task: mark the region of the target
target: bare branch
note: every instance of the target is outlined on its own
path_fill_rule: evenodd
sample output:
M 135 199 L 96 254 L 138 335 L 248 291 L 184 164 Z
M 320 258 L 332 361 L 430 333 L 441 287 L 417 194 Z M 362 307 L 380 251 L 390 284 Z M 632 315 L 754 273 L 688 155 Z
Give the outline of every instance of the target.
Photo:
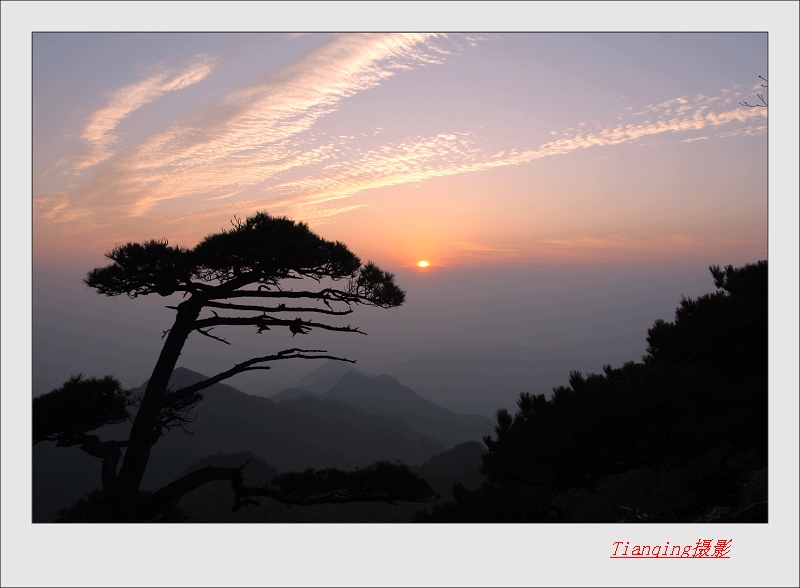
M 191 414 L 197 403 L 203 399 L 202 393 L 195 391 L 190 393 L 177 396 L 170 401 L 163 402 L 155 420 L 153 432 L 149 436 L 149 440 L 152 445 L 165 435 L 165 431 L 178 427 L 187 435 L 191 435 L 195 432 L 186 429 L 188 425 L 195 421 L 197 417 Z M 143 396 L 137 396 L 131 401 L 132 406 L 141 407 Z M 172 391 L 168 389 L 168 394 Z
M 221 342 L 227 345 L 231 345 L 230 344 L 226 339 L 218 337 L 215 336 L 210 334 L 210 330 L 212 330 L 211 328 L 206 331 L 205 331 L 200 328 L 195 329 L 201 334 L 205 336 Z
M 740 101 L 740 105 L 751 108 L 768 108 L 768 104 L 764 98 L 763 93 L 756 94 L 759 99 L 761 103 L 751 104 L 745 101 Z M 768 80 L 759 74 L 759 78 L 766 82 L 765 84 L 761 84 L 761 87 L 768 88 Z
M 768 104 L 765 100 L 762 94 L 757 94 L 757 96 L 761 102 L 760 104 L 750 104 L 745 101 L 740 101 L 740 105 L 752 108 L 768 108 Z
M 170 406 L 163 409 L 164 417 L 157 422 L 157 430 L 158 434 L 154 436 L 153 443 L 157 442 L 158 438 L 165 436 L 164 430 L 168 431 L 174 428 L 179 427 L 185 435 L 192 435 L 195 433 L 186 427 L 197 419 L 197 415 L 191 415 L 191 411 L 197 403 L 196 401 L 186 403 L 186 406 L 178 407 L 174 408 Z
M 168 394 L 165 397 L 163 405 L 169 406 L 191 395 L 242 372 L 260 369 L 271 369 L 267 366 L 259 366 L 258 364 L 287 359 L 327 359 L 352 363 L 356 363 L 355 360 L 329 355 L 315 355 L 319 354 L 326 354 L 326 350 L 308 350 L 296 348 L 281 351 L 274 355 L 253 358 L 236 365 L 232 368 L 202 381 Z

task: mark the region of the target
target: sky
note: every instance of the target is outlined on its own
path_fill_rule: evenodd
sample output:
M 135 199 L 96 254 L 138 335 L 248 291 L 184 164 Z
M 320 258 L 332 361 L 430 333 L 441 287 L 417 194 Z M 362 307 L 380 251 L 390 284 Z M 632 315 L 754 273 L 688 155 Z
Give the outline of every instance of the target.
M 621 261 L 738 256 L 749 260 L 766 256 L 766 108 L 742 108 L 740 101 L 753 101 L 767 67 L 767 34 L 59 34 L 39 33 L 33 37 L 33 132 L 34 264 L 57 263 L 64 259 L 91 261 L 118 242 L 161 237 L 189 246 L 238 217 L 262 210 L 308 222 L 325 237 L 344 239 L 353 249 L 393 267 L 408 267 L 425 258 L 432 268 L 581 260 Z
M 390 311 L 359 309 L 353 318 L 370 336 L 330 337 L 318 333 L 313 341 L 375 370 L 444 352 L 492 359 L 505 354 L 574 359 L 576 369 L 595 370 L 643 355 L 646 331 L 656 318 L 671 319 L 681 295 L 696 296 L 713 290 L 707 266 L 787 258 L 796 295 L 796 186 L 796 113 L 781 128 L 768 127 L 768 113 L 796 111 L 796 57 L 788 86 L 770 75 L 780 37 L 760 21 L 756 4 L 722 3 L 727 8 L 751 12 L 726 30 L 762 32 L 536 33 L 78 33 L 53 23 L 30 29 L 30 162 L 30 214 L 31 330 L 31 388 L 34 395 L 52 390 L 74 373 L 116 375 L 129 387 L 146 380 L 172 318 L 165 299 L 102 298 L 80 283 L 88 270 L 107 264 L 103 254 L 119 243 L 161 238 L 186 247 L 258 210 L 303 221 L 324 238 L 344 241 L 357 255 L 397 274 L 398 284 L 409 292 L 406 305 Z M 274 351 L 293 341 L 286 333 L 266 342 L 251 333 L 228 333 L 231 349 L 208 340 L 189 342 L 181 364 L 208 374 L 247 358 L 254 344 Z M 707 6 L 687 15 L 685 7 L 664 18 L 664 30 L 723 30 Z M 275 368 L 274 381 L 289 383 L 316 365 Z M 461 27 L 400 26 L 396 30 L 505 30 L 472 22 Z M 780 90 L 769 109 L 742 106 L 769 97 L 762 75 Z M 543 393 L 567 380 L 530 379 L 530 392 Z M 555 30 L 593 30 L 588 11 L 573 24 Z M 11 312 L 6 304 L 7 231 L 4 223 L 4 323 Z M 794 175 L 775 175 L 776 162 L 794 162 Z M 3 134 L 4 177 L 12 149 Z M 498 405 L 522 391 L 498 391 Z M 285 30 L 324 30 L 331 25 L 295 26 Z M 542 30 L 528 14 L 524 30 Z M 4 327 L 4 365 L 11 346 Z
M 133 387 L 146 379 L 170 319 L 164 301 L 101 300 L 79 282 L 88 270 L 108 263 L 103 255 L 117 244 L 161 238 L 187 246 L 259 210 L 305 222 L 325 238 L 344 241 L 359 256 L 397 274 L 410 302 L 396 312 L 363 314 L 371 339 L 323 345 L 377 366 L 452 347 L 514 345 L 538 347 L 546 357 L 571 344 L 577 370 L 639 358 L 646 330 L 656 318 L 670 318 L 681 294 L 698 295 L 710 290 L 708 264 L 740 264 L 767 258 L 767 109 L 741 106 L 754 101 L 767 74 L 767 34 L 394 33 L 306 34 L 34 33 L 32 46 L 34 394 L 54 389 L 72 373 L 111 372 Z M 252 340 L 245 338 L 237 350 L 208 341 L 190 343 L 183 365 L 204 372 L 225 370 Z M 308 365 L 276 368 L 264 382 L 288 382 Z M 513 403 L 520 390 L 508 389 L 502 399 L 489 399 L 485 413 Z M 560 383 L 531 376 L 530 386 L 543 393 Z M 606 356 L 581 363 L 595 351 L 600 337 Z M 605 320 L 616 312 L 617 325 Z

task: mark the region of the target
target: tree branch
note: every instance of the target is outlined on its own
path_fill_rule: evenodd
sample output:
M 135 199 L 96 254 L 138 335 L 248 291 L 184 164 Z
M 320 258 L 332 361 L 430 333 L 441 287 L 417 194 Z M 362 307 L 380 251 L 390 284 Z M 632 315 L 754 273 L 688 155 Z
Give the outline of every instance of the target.
M 348 472 L 337 470 L 311 470 L 298 474 L 283 474 L 276 478 L 276 482 L 287 477 L 291 480 L 299 478 L 305 481 L 310 477 L 323 483 L 310 486 L 302 484 L 292 492 L 287 492 L 277 487 L 248 487 L 243 484 L 243 470 L 249 462 L 233 468 L 208 466 L 185 475 L 150 495 L 144 505 L 144 516 L 153 516 L 191 491 L 211 481 L 230 481 L 234 494 L 234 510 L 241 508 L 241 499 L 251 497 L 266 497 L 287 505 L 344 504 L 354 502 L 382 502 L 395 504 L 399 501 L 430 503 L 441 497 L 430 488 L 427 482 L 409 470 L 406 466 L 380 462 L 363 470 Z
M 752 108 L 768 108 L 768 104 L 765 100 L 762 94 L 757 94 L 757 96 L 761 102 L 760 104 L 750 104 L 745 101 L 740 101 L 740 105 Z
M 768 104 L 764 98 L 762 92 L 757 95 L 761 103 L 759 104 L 750 104 L 745 101 L 740 101 L 740 105 L 745 106 L 751 108 L 768 108 Z M 759 78 L 763 80 L 767 84 L 761 84 L 761 87 L 768 88 L 768 80 L 759 74 Z
M 224 343 L 228 345 L 230 345 L 230 344 L 226 339 L 218 337 L 211 335 L 209 331 L 214 327 L 207 329 L 209 330 L 205 331 L 198 327 L 198 328 L 194 329 L 196 330 L 201 334 L 205 336 Z
M 242 297 L 275 298 L 303 298 L 335 302 L 352 303 L 368 303 L 368 301 L 362 297 L 340 290 L 328 288 L 318 291 L 267 291 L 243 290 L 223 293 L 218 296 L 214 294 L 210 295 L 210 299 L 224 299 Z
M 117 449 L 128 446 L 128 441 L 114 441 L 112 440 L 101 442 L 98 436 L 94 435 L 83 435 L 79 442 L 82 450 L 91 456 L 103 459 L 107 457 L 109 450 L 113 452 L 115 448 Z
M 310 321 L 280 319 L 266 315 L 251 317 L 220 317 L 220 316 L 196 320 L 192 328 L 201 332 L 200 329 L 217 326 L 255 326 L 263 329 L 267 329 L 272 326 L 284 326 L 292 328 L 302 327 L 315 328 L 332 331 L 357 333 L 367 335 L 364 332 L 350 326 L 344 327 L 339 327 Z
M 326 350 L 308 350 L 296 348 L 281 351 L 274 355 L 253 358 L 241 363 L 226 371 L 199 382 L 166 395 L 164 401 L 164 407 L 169 406 L 188 396 L 222 381 L 242 372 L 263 369 L 271 369 L 267 366 L 259 366 L 255 364 L 288 359 L 327 359 L 352 363 L 357 363 L 353 360 L 329 355 L 305 355 L 313 353 L 326 353 Z
M 101 475 L 101 480 L 102 486 L 105 492 L 109 492 L 113 486 L 117 476 L 117 467 L 122 455 L 121 448 L 128 445 L 128 441 L 109 441 L 101 442 L 98 436 L 94 435 L 84 435 L 81 441 L 80 448 L 86 453 L 94 457 L 102 458 Z
M 347 315 L 353 313 L 352 307 L 342 311 L 337 311 L 312 307 L 288 307 L 284 304 L 281 304 L 276 307 L 268 307 L 252 305 L 244 305 L 230 304 L 215 302 L 209 302 L 205 306 L 230 310 L 253 311 L 266 313 L 275 312 L 290 312 L 319 313 L 331 315 Z

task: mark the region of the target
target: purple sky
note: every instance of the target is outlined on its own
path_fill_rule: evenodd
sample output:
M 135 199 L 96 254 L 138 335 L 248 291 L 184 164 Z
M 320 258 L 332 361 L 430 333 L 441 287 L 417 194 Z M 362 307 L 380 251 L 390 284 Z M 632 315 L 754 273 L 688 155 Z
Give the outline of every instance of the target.
M 761 80 L 751 72 L 767 70 L 767 34 L 390 34 L 40 34 L 33 35 L 34 263 L 60 265 L 65 258 L 90 260 L 117 242 L 163 236 L 189 246 L 237 216 L 263 210 L 309 222 L 324 235 L 339 238 L 383 263 L 403 267 L 427 259 L 432 267 L 599 259 L 616 262 L 730 255 L 756 259 L 766 254 L 766 110 L 741 108 L 741 100 L 753 100 Z

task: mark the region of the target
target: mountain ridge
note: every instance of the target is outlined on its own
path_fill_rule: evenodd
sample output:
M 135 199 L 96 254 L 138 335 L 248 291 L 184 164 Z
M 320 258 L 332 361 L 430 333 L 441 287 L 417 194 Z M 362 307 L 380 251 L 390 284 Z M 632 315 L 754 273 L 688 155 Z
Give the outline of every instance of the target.
M 478 441 L 493 431 L 493 423 L 487 418 L 480 415 L 466 415 L 457 413 L 421 397 L 409 387 L 402 385 L 398 379 L 387 374 L 382 374 L 374 378 L 353 372 L 347 372 L 324 397 L 341 401 L 369 414 L 381 414 L 402 421 L 415 430 L 438 440 L 449 448 L 468 441 Z
M 478 441 L 493 432 L 494 422 L 483 415 L 458 413 L 422 397 L 409 387 L 404 385 L 395 377 L 385 373 L 373 376 L 349 366 L 330 361 L 308 374 L 292 386 L 269 397 L 272 401 L 279 402 L 306 396 L 320 400 L 338 400 L 368 414 L 381 415 L 399 420 L 419 432 L 436 439 L 448 448 L 469 441 Z

